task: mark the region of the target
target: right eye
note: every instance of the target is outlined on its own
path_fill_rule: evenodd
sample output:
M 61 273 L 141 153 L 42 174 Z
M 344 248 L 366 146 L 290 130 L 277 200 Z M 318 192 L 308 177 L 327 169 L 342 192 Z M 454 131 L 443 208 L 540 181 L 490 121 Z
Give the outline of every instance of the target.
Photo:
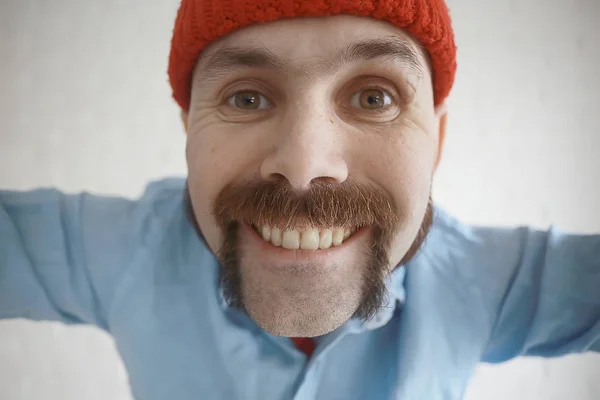
M 271 107 L 271 103 L 262 95 L 256 91 L 239 91 L 234 94 L 228 99 L 228 103 L 232 106 L 241 110 L 247 110 L 251 111 L 258 110 L 263 110 L 267 109 Z
M 376 88 L 368 88 L 370 89 L 362 90 L 353 95 L 351 101 L 352 107 L 360 108 L 366 110 L 380 110 L 390 106 L 393 102 L 391 95 L 384 90 Z

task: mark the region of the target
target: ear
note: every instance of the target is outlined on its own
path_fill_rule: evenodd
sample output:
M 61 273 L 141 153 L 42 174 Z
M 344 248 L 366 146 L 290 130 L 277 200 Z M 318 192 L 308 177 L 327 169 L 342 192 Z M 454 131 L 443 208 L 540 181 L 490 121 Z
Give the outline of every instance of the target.
M 443 103 L 435 107 L 435 115 L 438 122 L 438 150 L 434 170 L 436 170 L 440 162 L 443 149 L 446 131 L 447 115 L 448 113 L 446 103 Z
M 181 113 L 181 117 L 184 127 L 185 132 L 187 135 L 188 127 L 188 114 L 186 111 L 182 110 Z

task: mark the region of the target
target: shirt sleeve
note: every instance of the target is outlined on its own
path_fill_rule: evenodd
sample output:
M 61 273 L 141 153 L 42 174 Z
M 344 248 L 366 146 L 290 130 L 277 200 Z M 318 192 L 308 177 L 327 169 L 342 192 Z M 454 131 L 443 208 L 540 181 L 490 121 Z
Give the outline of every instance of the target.
M 78 323 L 93 324 L 108 331 L 107 314 L 121 278 L 125 273 L 130 260 L 139 244 L 146 219 L 138 203 L 124 199 L 94 196 L 89 194 L 66 195 L 50 188 L 26 192 L 0 191 L 0 318 L 25 318 L 35 320 L 55 320 L 70 324 Z
M 545 231 L 525 227 L 511 228 L 476 227 L 460 223 L 441 212 L 446 223 L 442 234 L 448 247 L 446 254 L 467 281 L 467 285 L 479 288 L 475 300 L 482 302 L 483 309 L 489 314 L 490 328 L 489 337 L 483 356 L 485 362 L 502 362 L 520 355 L 548 357 L 591 351 L 600 352 L 600 235 L 580 235 L 567 233 L 553 227 Z
M 514 251 L 518 260 L 506 284 L 497 312 L 496 323 L 491 335 L 485 357 L 489 362 L 502 361 L 518 355 L 549 357 L 589 351 L 600 352 L 600 235 L 580 235 L 568 234 L 553 228 L 546 232 L 524 229 L 514 231 L 513 235 L 518 238 Z M 493 236 L 493 230 L 487 233 Z

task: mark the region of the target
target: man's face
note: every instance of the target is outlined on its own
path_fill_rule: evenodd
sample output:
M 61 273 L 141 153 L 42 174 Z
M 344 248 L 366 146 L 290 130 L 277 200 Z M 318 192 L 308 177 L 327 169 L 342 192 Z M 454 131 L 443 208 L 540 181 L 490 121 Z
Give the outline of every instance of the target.
M 438 154 L 439 120 L 433 102 L 431 76 L 425 54 L 407 34 L 385 22 L 349 16 L 336 17 L 286 20 L 244 28 L 212 44 L 202 54 L 193 79 L 192 100 L 187 120 L 187 161 L 189 169 L 189 193 L 197 222 L 210 248 L 219 256 L 223 271 L 222 282 L 226 298 L 235 306 L 247 312 L 265 331 L 282 336 L 318 336 L 332 331 L 352 317 L 369 318 L 385 300 L 384 279 L 402 261 L 414 254 L 429 224 L 428 206 L 432 177 Z

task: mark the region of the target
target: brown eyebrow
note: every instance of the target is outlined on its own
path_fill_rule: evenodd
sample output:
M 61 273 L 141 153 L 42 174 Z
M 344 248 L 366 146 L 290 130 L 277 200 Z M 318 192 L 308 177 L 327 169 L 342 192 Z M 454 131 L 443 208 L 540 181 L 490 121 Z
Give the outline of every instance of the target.
M 265 47 L 224 46 L 213 53 L 202 68 L 204 72 L 202 79 L 214 79 L 226 75 L 236 69 L 245 67 L 250 68 L 263 68 L 287 72 L 295 72 L 301 74 L 307 74 L 307 68 L 301 68 L 294 66 L 288 61 L 279 57 Z M 323 71 L 316 71 L 320 74 L 330 74 L 344 65 L 365 61 L 388 58 L 395 59 L 402 63 L 406 64 L 420 77 L 423 72 L 423 66 L 419 59 L 418 53 L 410 43 L 398 37 L 391 36 L 357 42 L 351 44 L 337 55 L 334 62 L 326 64 Z
M 398 37 L 392 36 L 354 43 L 349 46 L 338 57 L 342 63 L 348 64 L 360 61 L 368 61 L 382 58 L 395 59 L 402 63 L 406 64 L 414 70 L 412 71 L 420 76 L 423 72 L 423 66 L 419 59 L 419 55 L 415 48 L 407 41 Z

